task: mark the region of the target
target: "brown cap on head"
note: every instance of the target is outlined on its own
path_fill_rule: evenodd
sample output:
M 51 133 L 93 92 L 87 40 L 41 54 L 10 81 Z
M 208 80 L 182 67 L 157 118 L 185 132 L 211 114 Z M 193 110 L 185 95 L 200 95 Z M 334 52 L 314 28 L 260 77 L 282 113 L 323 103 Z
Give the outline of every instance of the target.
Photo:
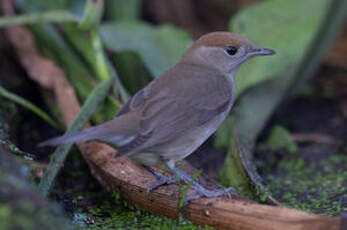
M 182 57 L 181 62 L 204 66 L 216 69 L 225 74 L 229 75 L 237 70 L 241 64 L 255 56 L 274 55 L 275 51 L 265 48 L 256 45 L 245 38 L 239 35 L 228 32 L 212 32 L 204 35 L 194 42 L 194 43 Z
M 213 32 L 205 35 L 204 35 L 194 42 L 194 44 L 190 47 L 189 51 L 192 51 L 202 46 L 228 46 L 233 45 L 231 46 L 239 47 L 243 44 L 247 44 L 251 46 L 255 45 L 245 38 L 237 34 L 232 33 L 228 32 Z

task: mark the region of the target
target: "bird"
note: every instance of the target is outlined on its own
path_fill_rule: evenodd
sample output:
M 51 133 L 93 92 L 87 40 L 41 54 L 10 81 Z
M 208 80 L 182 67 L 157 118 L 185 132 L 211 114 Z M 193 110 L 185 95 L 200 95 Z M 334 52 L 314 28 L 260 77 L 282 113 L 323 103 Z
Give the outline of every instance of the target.
M 174 183 L 177 176 L 165 176 L 153 170 L 152 166 L 165 166 L 177 175 L 184 182 L 189 183 L 192 179 L 188 174 L 176 167 L 176 163 L 191 154 L 213 134 L 230 112 L 234 101 L 234 81 L 235 73 L 243 63 L 252 58 L 258 56 L 273 55 L 276 51 L 258 46 L 240 35 L 229 32 L 219 31 L 206 34 L 195 41 L 182 56 L 179 62 L 156 78 L 131 98 L 122 106 L 113 119 L 79 132 L 56 137 L 43 142 L 39 146 L 54 146 L 66 143 L 71 143 L 85 141 L 97 141 L 105 143 L 119 150 L 115 157 L 127 156 L 142 165 L 158 179 L 149 186 L 149 192 L 165 184 Z M 228 194 L 236 190 L 232 188 L 209 190 L 205 188 L 197 182 L 193 181 L 192 186 L 197 193 L 186 199 L 193 199 L 204 196 L 213 197 Z

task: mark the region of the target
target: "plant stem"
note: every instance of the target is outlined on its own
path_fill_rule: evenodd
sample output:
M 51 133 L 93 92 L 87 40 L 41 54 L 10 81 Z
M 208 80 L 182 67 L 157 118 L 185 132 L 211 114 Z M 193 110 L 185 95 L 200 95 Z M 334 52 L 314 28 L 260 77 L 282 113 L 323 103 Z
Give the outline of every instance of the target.
M 97 29 L 92 29 L 90 33 L 91 37 L 92 44 L 95 54 L 95 71 L 100 79 L 108 79 L 110 76 L 108 69 L 106 58 L 104 53 L 101 40 Z
M 115 80 L 115 84 L 114 86 L 119 94 L 123 103 L 127 101 L 129 97 L 128 93 L 122 84 L 116 71 L 110 62 L 105 55 L 100 37 L 99 33 L 97 29 L 93 29 L 90 34 L 91 34 L 92 45 L 95 53 L 95 63 L 94 67 L 95 71 L 100 79 L 104 79 L 106 78 L 113 77 Z

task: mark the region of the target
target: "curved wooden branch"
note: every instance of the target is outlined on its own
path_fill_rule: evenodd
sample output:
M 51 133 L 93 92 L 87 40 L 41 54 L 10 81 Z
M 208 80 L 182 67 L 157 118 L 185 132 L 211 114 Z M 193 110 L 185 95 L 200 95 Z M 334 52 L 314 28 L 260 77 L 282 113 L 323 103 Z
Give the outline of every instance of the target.
M 207 198 L 192 201 L 183 208 L 183 216 L 197 224 L 205 224 L 222 229 L 333 229 L 339 229 L 340 220 L 336 218 L 323 217 L 284 207 L 261 205 L 253 202 L 238 198 L 229 199 L 225 197 Z M 177 185 L 162 186 L 148 195 L 146 191 L 148 186 L 156 179 L 145 170 L 124 157 L 114 158 L 116 151 L 109 146 L 98 143 L 79 143 L 78 146 L 89 165 L 92 173 L 98 181 L 111 191 L 119 192 L 134 205 L 140 207 L 145 207 L 155 214 L 174 218 L 178 217 L 178 198 Z M 70 124 L 80 108 L 73 90 L 65 78 L 64 72 L 52 62 L 39 54 L 31 34 L 27 29 L 21 26 L 11 27 L 5 30 L 8 39 L 14 47 L 21 63 L 25 67 L 31 78 L 35 80 L 43 87 L 53 89 L 57 98 L 57 102 L 64 116 L 66 124 Z M 2 5 L 6 4 L 7 0 L 2 0 Z
M 205 224 L 222 229 L 335 229 L 339 229 L 340 221 L 335 218 L 323 217 L 288 208 L 275 206 L 263 205 L 258 204 L 251 201 L 235 198 L 229 199 L 225 197 L 217 198 L 204 198 L 192 201 L 183 208 L 183 216 L 197 224 Z M 150 184 L 155 180 L 152 175 L 142 168 L 136 165 L 128 159 L 124 157 L 118 158 L 114 158 L 115 152 L 113 149 L 105 145 L 97 143 L 79 144 L 80 148 L 91 169 L 92 173 L 108 190 L 120 192 L 133 204 L 140 207 L 145 207 L 153 213 L 166 216 L 172 218 L 177 218 L 178 212 L 177 204 L 178 202 L 178 186 L 174 185 L 162 186 L 148 195 L 146 191 Z

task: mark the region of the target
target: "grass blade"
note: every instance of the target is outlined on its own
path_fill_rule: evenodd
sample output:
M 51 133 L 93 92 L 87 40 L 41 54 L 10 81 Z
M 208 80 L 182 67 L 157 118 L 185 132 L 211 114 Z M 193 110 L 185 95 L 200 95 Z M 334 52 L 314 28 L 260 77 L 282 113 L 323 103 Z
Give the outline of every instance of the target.
M 54 121 L 50 116 L 38 107 L 25 99 L 19 96 L 8 91 L 4 88 L 0 86 L 0 96 L 2 96 L 22 106 L 31 111 L 38 116 L 44 120 L 48 123 L 53 127 L 59 130 L 60 128 L 59 124 Z
M 98 84 L 91 93 L 85 102 L 80 111 L 67 131 L 66 134 L 76 132 L 82 129 L 89 120 L 98 106 L 105 98 L 113 83 L 113 79 L 107 79 Z M 51 188 L 55 178 L 63 164 L 64 161 L 68 153 L 71 148 L 72 144 L 65 144 L 58 147 L 54 153 L 47 170 L 39 184 L 39 190 L 43 196 L 47 196 Z
M 193 183 L 199 176 L 202 172 L 201 168 L 200 170 L 198 170 L 186 186 L 184 187 L 183 192 L 179 200 L 178 207 L 180 211 L 183 208 L 185 199 L 190 188 Z M 178 175 L 176 175 L 178 181 L 179 186 L 181 186 L 181 185 Z M 180 195 L 182 191 L 182 188 L 180 188 Z

